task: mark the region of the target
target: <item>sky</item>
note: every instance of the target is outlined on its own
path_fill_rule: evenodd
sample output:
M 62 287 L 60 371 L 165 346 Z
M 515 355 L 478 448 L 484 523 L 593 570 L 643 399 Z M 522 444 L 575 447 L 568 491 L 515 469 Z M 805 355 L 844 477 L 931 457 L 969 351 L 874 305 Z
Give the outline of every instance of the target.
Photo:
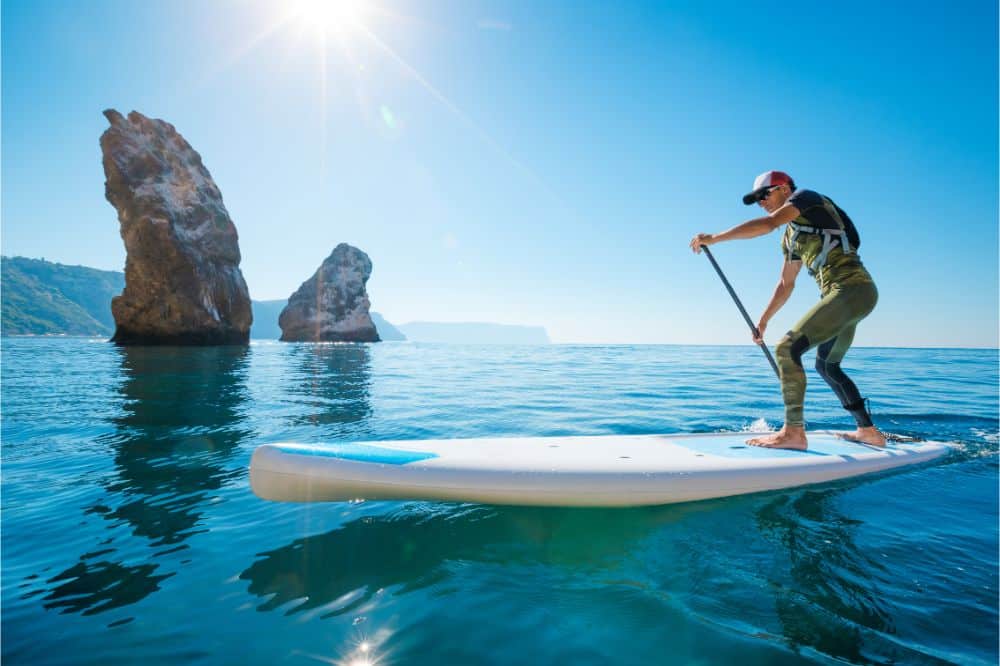
M 340 242 L 366 251 L 375 266 L 367 286 L 373 309 L 390 321 L 475 321 L 544 326 L 555 343 L 749 344 L 750 333 L 709 262 L 687 247 L 696 232 L 719 232 L 761 214 L 740 202 L 758 173 L 775 168 L 791 173 L 798 185 L 828 195 L 850 214 L 862 236 L 861 256 L 879 286 L 880 305 L 857 329 L 858 346 L 998 347 L 998 18 L 995 0 L 961 0 L 945 5 L 850 0 L 765 6 L 743 2 L 542 2 L 355 0 L 331 7 L 291 0 L 7 1 L 2 2 L 2 253 L 122 271 L 126 257 L 114 208 L 105 200 L 99 136 L 109 127 L 102 110 L 136 111 L 171 123 L 203 157 L 239 233 L 243 273 L 254 300 L 287 298 Z M 781 270 L 779 232 L 758 238 L 715 245 L 715 256 L 754 319 L 764 310 Z M 818 288 L 803 270 L 791 299 L 767 327 L 772 345 L 818 298 Z

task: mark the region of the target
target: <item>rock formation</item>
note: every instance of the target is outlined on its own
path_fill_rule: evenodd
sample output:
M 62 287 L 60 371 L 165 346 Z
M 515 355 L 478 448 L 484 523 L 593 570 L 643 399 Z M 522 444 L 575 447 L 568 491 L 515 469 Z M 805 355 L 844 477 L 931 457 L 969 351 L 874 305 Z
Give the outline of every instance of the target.
M 133 110 L 126 118 L 113 109 L 103 112 L 112 125 L 100 138 L 106 179 L 105 196 L 118 212 L 121 235 L 126 248 L 125 287 L 121 295 L 112 299 L 111 309 L 117 327 L 112 340 L 120 344 L 161 344 L 200 345 L 248 344 L 252 313 L 248 289 L 239 268 L 240 256 L 237 231 L 225 208 L 221 194 L 199 156 L 170 123 L 145 117 Z
M 282 341 L 315 341 L 378 342 L 380 339 L 369 312 L 370 304 L 365 286 L 372 272 L 372 262 L 364 252 L 345 243 L 340 243 L 312 277 L 301 285 L 291 297 L 279 317 Z

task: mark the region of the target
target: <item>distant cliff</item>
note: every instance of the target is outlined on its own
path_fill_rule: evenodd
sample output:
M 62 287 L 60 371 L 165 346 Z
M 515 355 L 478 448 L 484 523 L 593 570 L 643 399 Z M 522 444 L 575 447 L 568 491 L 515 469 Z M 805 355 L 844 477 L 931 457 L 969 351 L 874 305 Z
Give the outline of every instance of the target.
M 395 326 L 383 318 L 382 315 L 376 312 L 371 312 L 371 317 L 379 333 L 379 335 L 383 341 L 403 341 L 407 340 L 406 336 Z
M 544 327 L 494 324 L 490 323 L 458 323 L 412 322 L 397 326 L 407 339 L 413 342 L 422 342 L 466 344 L 549 344 L 550 340 Z
M 121 293 L 125 284 L 123 272 L 106 271 L 80 266 L 72 266 L 21 257 L 1 257 L 0 261 L 2 286 L 2 321 L 0 327 L 4 335 L 54 334 L 110 336 L 114 331 L 115 325 L 110 308 L 111 298 Z
M 281 312 L 287 304 L 287 299 L 277 299 L 279 300 L 252 301 L 253 319 L 250 331 L 250 339 L 279 340 L 282 331 L 278 325 L 278 318 Z

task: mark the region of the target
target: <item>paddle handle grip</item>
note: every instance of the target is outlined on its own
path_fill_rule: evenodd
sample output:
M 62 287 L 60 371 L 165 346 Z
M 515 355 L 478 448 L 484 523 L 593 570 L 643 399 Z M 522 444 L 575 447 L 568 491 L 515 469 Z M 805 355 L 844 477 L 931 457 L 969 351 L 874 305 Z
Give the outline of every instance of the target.
M 750 329 L 756 337 L 760 337 L 759 331 L 747 312 L 736 293 L 723 272 L 706 244 L 700 246 L 704 252 L 722 281 Z M 780 373 L 771 353 L 766 344 L 762 341 L 759 345 L 765 355 L 776 375 L 780 378 Z

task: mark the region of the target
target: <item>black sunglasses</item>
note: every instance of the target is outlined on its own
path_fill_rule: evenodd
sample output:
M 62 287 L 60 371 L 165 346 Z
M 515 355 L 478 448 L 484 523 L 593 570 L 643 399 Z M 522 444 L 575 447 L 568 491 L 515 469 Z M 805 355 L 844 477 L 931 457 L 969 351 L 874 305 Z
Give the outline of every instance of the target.
M 770 194 L 772 192 L 780 187 L 780 185 L 775 185 L 763 189 L 756 194 L 755 201 L 758 203 L 764 201 Z

